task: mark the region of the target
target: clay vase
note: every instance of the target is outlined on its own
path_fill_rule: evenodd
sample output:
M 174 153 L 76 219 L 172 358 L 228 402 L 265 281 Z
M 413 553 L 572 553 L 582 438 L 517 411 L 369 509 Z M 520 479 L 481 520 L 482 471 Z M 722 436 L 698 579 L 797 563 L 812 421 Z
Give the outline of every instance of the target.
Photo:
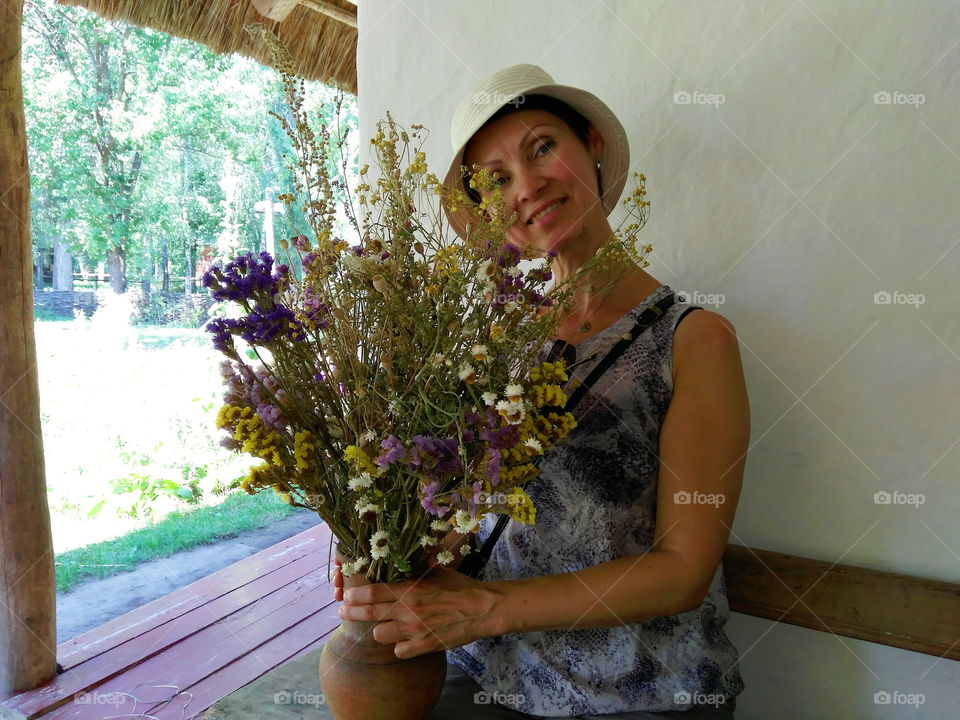
M 382 644 L 375 640 L 372 632 L 376 622 L 342 620 L 323 647 L 319 663 L 320 684 L 325 703 L 334 720 L 428 720 L 439 697 L 445 680 L 447 664 L 446 652 L 440 651 L 406 659 L 396 658 L 393 644 Z M 344 578 L 344 590 L 370 583 L 361 573 Z M 342 563 L 350 562 L 337 548 L 336 558 Z

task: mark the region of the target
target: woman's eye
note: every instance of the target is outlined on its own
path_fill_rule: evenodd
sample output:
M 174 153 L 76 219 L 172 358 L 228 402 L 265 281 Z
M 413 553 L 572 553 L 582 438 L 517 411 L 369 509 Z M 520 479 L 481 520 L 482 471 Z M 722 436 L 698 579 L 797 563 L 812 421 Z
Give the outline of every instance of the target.
M 497 184 L 502 186 L 507 180 L 508 179 L 502 176 L 498 175 L 496 175 L 494 180 Z
M 537 148 L 537 154 L 541 154 L 539 152 L 545 148 L 552 149 L 555 144 L 555 142 L 551 140 L 546 140 L 542 145 Z

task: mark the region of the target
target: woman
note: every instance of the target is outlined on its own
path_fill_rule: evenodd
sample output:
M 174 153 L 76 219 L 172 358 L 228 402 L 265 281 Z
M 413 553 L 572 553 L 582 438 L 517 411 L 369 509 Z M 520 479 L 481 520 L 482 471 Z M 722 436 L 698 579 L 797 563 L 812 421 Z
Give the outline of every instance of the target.
M 736 650 L 723 631 L 728 612 L 720 562 L 734 518 L 749 439 L 749 408 L 735 331 L 723 316 L 678 301 L 667 309 L 594 384 L 575 411 L 578 427 L 542 459 L 540 475 L 525 487 L 539 510 L 535 525 L 508 524 L 478 580 L 441 566 L 422 581 L 352 588 L 344 599 L 340 617 L 378 622 L 373 636 L 382 643 L 395 643 L 399 658 L 447 649 L 448 674 L 435 719 L 558 717 L 619 718 L 732 718 L 736 695 L 743 690 Z M 447 183 L 462 183 L 460 166 L 478 164 L 499 175 L 507 208 L 519 216 L 508 232 L 512 242 L 544 254 L 553 251 L 556 282 L 571 276 L 613 232 L 607 218 L 621 194 L 630 160 L 623 126 L 601 101 L 586 91 L 558 85 L 536 65 L 518 65 L 487 78 L 459 105 L 452 122 L 454 153 Z M 573 312 L 561 322 L 557 338 L 547 342 L 547 351 L 582 358 L 619 340 L 647 307 L 669 299 L 673 291 L 633 263 L 621 273 L 609 268 L 577 286 Z M 496 518 L 487 517 L 478 536 L 481 542 L 490 536 Z M 448 212 L 452 226 L 462 233 L 467 218 Z M 337 573 L 336 598 L 342 597 L 342 581 Z

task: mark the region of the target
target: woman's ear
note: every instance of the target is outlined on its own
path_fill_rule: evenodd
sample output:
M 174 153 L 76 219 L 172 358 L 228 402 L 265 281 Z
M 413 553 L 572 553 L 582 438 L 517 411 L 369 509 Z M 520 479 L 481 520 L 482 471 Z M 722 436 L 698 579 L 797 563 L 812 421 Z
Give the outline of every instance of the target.
M 603 151 L 604 145 L 604 138 L 594 126 L 590 125 L 587 131 L 587 148 L 591 155 L 595 163 L 599 161 Z

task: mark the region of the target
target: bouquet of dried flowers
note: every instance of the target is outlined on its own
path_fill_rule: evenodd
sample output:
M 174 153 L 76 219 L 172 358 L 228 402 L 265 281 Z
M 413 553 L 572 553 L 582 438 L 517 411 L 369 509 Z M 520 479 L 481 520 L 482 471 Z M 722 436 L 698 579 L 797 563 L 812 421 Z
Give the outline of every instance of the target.
M 290 116 L 277 116 L 295 147 L 294 189 L 278 196 L 301 222 L 296 238 L 279 244 L 287 259 L 282 265 L 267 253 L 242 255 L 207 272 L 203 282 L 216 300 L 236 303 L 239 313 L 207 323 L 216 347 L 226 356 L 221 368 L 228 390 L 216 423 L 225 431 L 224 446 L 260 458 L 241 485 L 250 494 L 270 487 L 292 504 L 317 511 L 351 561 L 341 568 L 345 575 L 363 572 L 370 581 L 386 582 L 423 576 L 431 551 L 444 566 L 455 559 L 441 544 L 448 532 L 474 533 L 485 512 L 506 513 L 517 522 L 534 523 L 536 509 L 522 487 L 539 472 L 533 462 L 575 426 L 560 385 L 567 377 L 563 363 L 538 360 L 580 276 L 604 264 L 622 262 L 625 254 L 647 265 L 631 241 L 642 222 L 627 227 L 626 240 L 615 235 L 577 275 L 549 290 L 551 256 L 524 271 L 522 250 L 507 240 L 507 229 L 515 219 L 506 210 L 496 177 L 479 170 L 470 183 L 490 198 L 479 207 L 466 237 L 451 239 L 437 199 L 452 206 L 469 203 L 464 191 L 445 187 L 428 169 L 422 146 L 426 133 L 420 125 L 403 130 L 388 113 L 371 144 L 380 173 L 374 181 L 367 166 L 360 170 L 360 183 L 347 194 L 346 210 L 356 236 L 349 240 L 334 235 L 335 187 L 346 188 L 346 159 L 341 157 L 339 178 L 328 172 L 334 145 L 327 127 L 313 128 L 303 108 L 303 82 L 286 69 L 283 74 Z M 644 220 L 646 203 L 642 182 L 631 198 Z

